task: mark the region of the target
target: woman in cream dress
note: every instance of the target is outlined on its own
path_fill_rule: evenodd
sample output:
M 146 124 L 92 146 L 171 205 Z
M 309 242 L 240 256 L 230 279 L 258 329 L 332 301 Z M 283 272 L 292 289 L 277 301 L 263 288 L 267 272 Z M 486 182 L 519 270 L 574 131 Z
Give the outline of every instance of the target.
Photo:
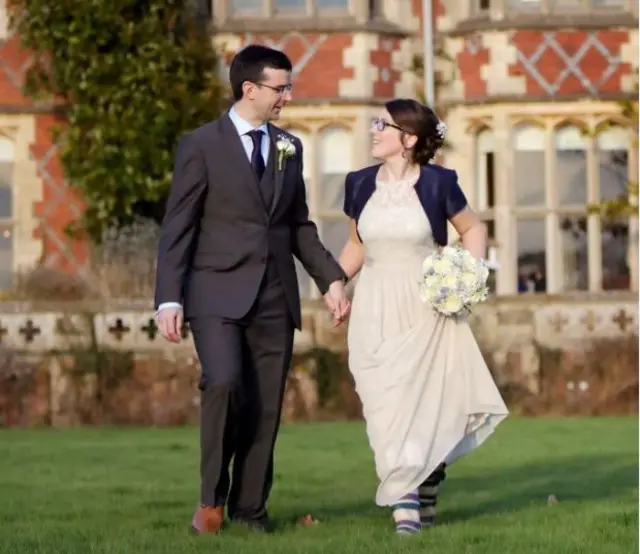
M 341 254 L 340 264 L 351 279 L 358 273 L 348 330 L 349 364 L 362 405 L 369 440 L 380 482 L 376 497 L 378 505 L 392 506 L 397 533 L 413 533 L 434 522 L 438 484 L 444 479 L 445 466 L 479 446 L 509 414 L 466 321 L 443 317 L 418 299 L 423 258 L 447 242 L 447 220 L 460 233 L 463 245 L 477 258 L 483 257 L 487 246 L 485 228 L 467 204 L 453 171 L 429 163 L 444 140 L 443 126 L 431 110 L 414 101 L 400 99 L 389 102 L 372 124 L 372 155 L 383 163 L 347 175 L 344 212 L 351 218 L 350 237 Z

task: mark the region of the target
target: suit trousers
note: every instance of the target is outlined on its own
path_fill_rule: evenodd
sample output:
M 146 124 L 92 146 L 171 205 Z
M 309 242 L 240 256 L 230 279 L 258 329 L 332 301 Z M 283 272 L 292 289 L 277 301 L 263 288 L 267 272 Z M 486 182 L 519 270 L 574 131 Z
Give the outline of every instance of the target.
M 201 396 L 201 418 L 200 435 L 201 457 L 201 503 L 210 506 L 227 505 L 227 512 L 230 519 L 259 520 L 267 516 L 266 505 L 273 481 L 273 453 L 280 423 L 282 404 L 286 380 L 291 360 L 295 327 L 275 264 L 269 262 L 258 295 L 251 309 L 243 318 L 238 320 L 219 317 L 195 317 L 190 320 L 195 346 L 202 368 L 200 384 Z M 229 466 L 233 457 L 233 471 L 231 476 Z M 211 294 L 225 294 L 221 290 Z

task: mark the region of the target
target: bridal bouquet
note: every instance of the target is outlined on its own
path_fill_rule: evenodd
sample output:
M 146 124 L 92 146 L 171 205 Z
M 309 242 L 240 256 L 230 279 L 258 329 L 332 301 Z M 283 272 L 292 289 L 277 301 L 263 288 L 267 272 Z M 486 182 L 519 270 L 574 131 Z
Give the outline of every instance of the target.
M 439 313 L 450 316 L 470 313 L 472 306 L 485 300 L 488 294 L 487 280 L 489 273 L 489 268 L 486 263 L 473 257 L 468 250 L 458 246 L 447 246 L 440 252 L 436 252 L 428 256 L 423 262 L 420 295 L 422 301 L 430 304 Z

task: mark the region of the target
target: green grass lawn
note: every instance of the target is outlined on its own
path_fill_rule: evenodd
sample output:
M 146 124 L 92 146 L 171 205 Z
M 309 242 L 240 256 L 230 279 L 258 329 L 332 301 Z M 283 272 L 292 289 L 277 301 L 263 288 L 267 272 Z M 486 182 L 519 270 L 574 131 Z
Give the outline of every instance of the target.
M 198 449 L 196 429 L 151 429 L 13 430 L 0 432 L 0 554 L 173 553 L 350 553 L 535 554 L 632 554 L 638 552 L 638 423 L 634 418 L 507 420 L 484 446 L 450 468 L 439 503 L 439 525 L 417 537 L 395 537 L 389 511 L 374 505 L 376 478 L 362 423 L 284 426 L 277 448 L 277 476 L 269 507 L 276 529 L 272 535 L 261 535 L 233 526 L 219 536 L 193 537 L 187 531 L 198 492 Z M 303 528 L 295 526 L 296 517 L 309 512 L 322 521 L 316 526 Z M 553 493 L 559 503 L 549 506 L 547 500 Z

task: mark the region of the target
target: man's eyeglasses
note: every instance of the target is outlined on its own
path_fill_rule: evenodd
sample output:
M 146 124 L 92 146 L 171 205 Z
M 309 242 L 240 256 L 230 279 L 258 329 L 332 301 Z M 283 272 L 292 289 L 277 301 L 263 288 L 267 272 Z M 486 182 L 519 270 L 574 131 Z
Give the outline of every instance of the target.
M 399 130 L 405 132 L 405 130 L 400 127 L 381 118 L 373 118 L 371 123 L 373 128 L 380 132 L 384 131 L 386 127 L 391 127 Z
M 261 87 L 265 87 L 272 90 L 278 94 L 281 95 L 292 92 L 292 85 L 290 84 L 277 87 L 273 87 L 273 86 L 262 83 L 256 83 L 257 86 Z

